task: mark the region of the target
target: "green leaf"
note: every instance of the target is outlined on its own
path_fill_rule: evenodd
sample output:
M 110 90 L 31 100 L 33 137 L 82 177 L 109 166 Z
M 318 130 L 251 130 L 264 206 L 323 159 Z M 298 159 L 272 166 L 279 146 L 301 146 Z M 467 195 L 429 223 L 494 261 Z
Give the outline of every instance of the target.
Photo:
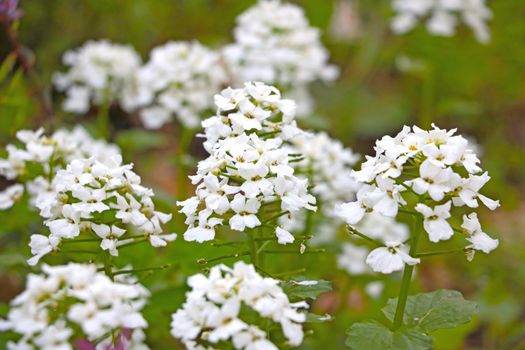
M 9 73 L 12 69 L 16 61 L 16 56 L 14 53 L 10 53 L 5 59 L 0 66 L 0 82 L 1 82 L 7 77 Z
M 332 290 L 331 282 L 323 280 L 311 281 L 292 281 L 285 281 L 281 282 L 281 286 L 286 294 L 291 297 L 294 297 L 302 299 L 306 298 L 315 299 L 319 294 L 330 291 Z
M 477 304 L 464 299 L 462 295 L 459 291 L 449 290 L 440 290 L 429 293 L 422 293 L 408 297 L 404 317 L 404 325 L 417 326 L 426 332 L 432 332 L 439 329 L 452 328 L 470 321 L 472 317 L 477 311 Z M 397 299 L 390 299 L 387 304 L 382 310 L 388 319 L 393 321 L 397 303 Z
M 307 313 L 306 316 L 306 322 L 309 323 L 321 323 L 331 321 L 333 320 L 333 318 L 330 314 L 320 315 L 312 313 Z
M 347 333 L 348 337 L 345 344 L 354 350 L 369 350 L 373 349 L 390 350 L 426 350 L 432 348 L 432 339 L 421 330 L 416 327 L 402 327 L 394 332 L 383 325 L 375 321 L 370 322 L 356 323 L 351 326 Z

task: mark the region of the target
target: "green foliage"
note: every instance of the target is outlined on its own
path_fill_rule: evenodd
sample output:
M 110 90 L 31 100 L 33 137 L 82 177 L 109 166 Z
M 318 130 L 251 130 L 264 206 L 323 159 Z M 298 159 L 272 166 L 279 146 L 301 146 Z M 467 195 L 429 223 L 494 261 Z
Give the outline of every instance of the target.
M 384 349 L 385 350 L 426 350 L 431 348 L 432 344 L 432 339 L 416 327 L 401 327 L 400 329 L 393 331 L 378 322 L 372 321 L 370 322 L 356 323 L 347 331 L 348 337 L 346 343 L 351 349 L 356 350 Z
M 473 315 L 477 313 L 477 307 L 476 303 L 464 299 L 462 295 L 459 291 L 451 290 L 438 290 L 430 293 L 422 293 L 408 297 L 404 317 L 404 324 L 408 326 L 415 326 L 428 333 L 441 329 L 452 328 L 470 321 Z M 390 299 L 387 304 L 382 310 L 386 317 L 391 321 L 393 321 L 398 299 Z
M 307 281 L 313 283 L 301 283 L 301 281 L 293 281 L 289 281 L 281 282 L 281 286 L 286 294 L 293 298 L 300 299 L 315 299 L 319 294 L 327 292 L 332 290 L 331 282 L 323 280 L 315 281 Z M 312 282 L 316 282 L 315 284 Z

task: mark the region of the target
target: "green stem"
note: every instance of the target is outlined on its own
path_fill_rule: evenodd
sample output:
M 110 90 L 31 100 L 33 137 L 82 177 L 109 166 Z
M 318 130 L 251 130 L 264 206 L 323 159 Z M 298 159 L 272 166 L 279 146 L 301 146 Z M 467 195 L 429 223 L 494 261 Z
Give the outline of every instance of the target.
M 440 255 L 451 254 L 461 252 L 465 252 L 465 248 L 454 248 L 456 249 L 444 250 L 440 250 L 428 252 L 422 252 L 415 255 L 417 257 L 423 257 Z
M 110 102 L 109 97 L 106 97 L 98 109 L 97 118 L 96 125 L 97 123 L 97 130 L 100 136 L 101 137 L 106 140 L 109 140 L 110 136 Z
M 240 252 L 226 255 L 218 257 L 211 259 L 202 258 L 197 260 L 198 263 L 202 265 L 206 265 L 210 263 L 228 259 L 240 257 L 250 255 L 250 251 L 242 251 L 244 252 Z
M 257 252 L 258 248 L 257 249 L 257 244 L 254 237 L 254 230 L 249 230 L 245 232 L 247 236 L 248 240 L 248 245 L 250 254 L 250 258 L 252 263 L 255 267 L 258 267 L 258 256 Z
M 113 273 L 113 276 L 123 274 L 152 271 L 159 270 L 163 270 L 168 268 L 172 265 L 170 264 L 166 264 L 161 266 L 148 268 L 133 269 L 121 270 Z
M 403 273 L 401 286 L 400 290 L 395 314 L 394 319 L 394 329 L 398 329 L 402 326 L 403 322 L 405 308 L 413 272 L 414 268 L 414 265 L 405 264 Z M 421 231 L 422 222 L 419 216 L 414 219 L 413 239 L 412 243 L 410 247 L 409 256 L 416 256 L 417 246 L 418 242 Z
M 187 189 L 188 181 L 187 177 L 190 166 L 188 158 L 190 153 L 189 150 L 194 133 L 194 130 L 185 127 L 181 125 L 180 130 L 179 138 L 177 148 L 177 164 L 178 168 L 177 181 L 177 191 L 179 198 L 184 199 L 187 197 Z
M 349 233 L 355 234 L 356 235 L 370 242 L 376 246 L 378 247 L 382 247 L 385 245 L 381 241 L 374 239 L 362 233 L 353 227 L 351 226 L 347 226 L 348 228 Z
M 107 276 L 113 279 L 112 264 L 112 257 L 110 253 L 106 251 L 105 253 L 104 251 L 104 270 Z
M 270 254 L 296 254 L 300 252 L 297 250 L 266 250 L 265 253 Z M 323 249 L 312 249 L 304 252 L 303 254 L 312 254 L 323 253 L 327 250 Z

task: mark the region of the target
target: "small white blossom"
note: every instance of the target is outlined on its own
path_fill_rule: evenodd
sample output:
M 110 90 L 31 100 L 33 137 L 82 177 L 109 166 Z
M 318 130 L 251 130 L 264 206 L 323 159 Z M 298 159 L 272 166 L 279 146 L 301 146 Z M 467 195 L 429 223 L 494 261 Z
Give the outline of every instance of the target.
M 415 210 L 423 215 L 424 219 L 423 225 L 426 232 L 428 233 L 430 241 L 435 242 L 443 240 L 447 240 L 451 238 L 454 232 L 451 226 L 446 220 L 451 217 L 450 211 L 451 207 L 451 202 L 449 201 L 442 205 L 436 205 L 433 209 L 423 204 L 419 203 L 415 206 Z
M 398 242 L 386 242 L 386 246 L 377 248 L 370 252 L 366 259 L 366 263 L 371 267 L 373 271 L 388 274 L 393 272 L 402 270 L 405 264 L 411 265 L 415 265 L 420 262 L 420 258 L 414 259 L 403 250 L 403 244 Z
M 261 277 L 252 266 L 241 261 L 236 263 L 232 269 L 222 265 L 212 267 L 208 276 L 201 274 L 194 275 L 188 279 L 188 284 L 192 289 L 186 295 L 186 300 L 182 307 L 172 316 L 171 331 L 172 335 L 181 340 L 188 349 L 202 349 L 194 346 L 198 340 L 204 340 L 212 344 L 216 344 L 220 341 L 231 341 L 234 349 L 255 350 L 272 350 L 278 348 L 267 337 L 267 333 L 256 326 L 248 323 L 243 318 L 242 305 L 249 307 L 261 317 L 275 324 L 279 324 L 288 343 L 292 346 L 299 346 L 302 342 L 304 334 L 301 326 L 306 320 L 306 315 L 300 310 L 309 307 L 305 302 L 291 303 L 275 279 Z
M 499 244 L 499 240 L 491 238 L 490 236 L 483 232 L 476 213 L 471 213 L 471 214 L 463 216 L 463 223 L 461 227 L 463 228 L 467 236 L 466 239 L 473 244 L 470 247 L 476 250 L 480 250 L 487 254 L 496 249 Z

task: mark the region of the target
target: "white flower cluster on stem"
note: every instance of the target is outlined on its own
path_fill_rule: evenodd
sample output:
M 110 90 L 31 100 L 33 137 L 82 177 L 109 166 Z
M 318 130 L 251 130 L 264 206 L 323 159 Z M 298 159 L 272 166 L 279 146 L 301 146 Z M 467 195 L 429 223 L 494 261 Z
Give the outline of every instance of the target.
M 260 318 L 280 325 L 288 345 L 296 347 L 301 344 L 304 336 L 302 325 L 306 320 L 306 314 L 300 310 L 308 308 L 308 304 L 304 301 L 292 303 L 279 285 L 279 281 L 271 278 L 264 278 L 258 274 L 253 266 L 240 261 L 231 268 L 224 265 L 219 265 L 211 268 L 209 275 L 198 274 L 189 278 L 188 283 L 192 290 L 186 294 L 186 300 L 182 307 L 173 315 L 171 334 L 181 340 L 188 349 L 214 349 L 214 345 L 231 341 L 234 349 L 246 349 L 277 350 L 278 348 L 269 338 L 267 332 L 243 319 L 253 311 Z
M 123 165 L 120 155 L 103 162 L 93 158 L 73 160 L 65 169 L 59 170 L 53 180 L 54 200 L 37 203 L 42 217 L 46 218 L 45 224 L 50 230 L 50 235 L 32 234 L 30 243 L 31 251 L 34 255 L 28 262 L 32 265 L 36 264 L 41 257 L 53 251 L 58 251 L 61 241 L 74 239 L 80 236 L 100 240 L 100 247 L 113 255 L 118 255 L 118 247 L 139 240 L 147 240 L 155 247 L 165 246 L 168 241 L 173 241 L 177 234 L 163 234 L 161 225 L 171 219 L 171 215 L 156 211 L 152 199 L 154 191 L 141 185 L 140 177 L 132 171 L 132 164 Z M 137 233 L 134 237 L 129 231 Z
M 63 105 L 65 111 L 76 113 L 86 113 L 92 104 L 98 106 L 108 105 L 115 102 L 125 105 L 134 97 L 128 94 L 136 72 L 141 64 L 141 58 L 131 46 L 112 43 L 106 40 L 89 41 L 79 48 L 65 53 L 62 62 L 70 68 L 66 73 L 57 73 L 54 77 L 54 83 L 58 91 L 66 91 L 66 99 Z
M 424 228 L 431 243 L 450 239 L 454 233 L 454 229 L 448 221 L 453 207 L 477 208 L 480 202 L 493 211 L 499 206 L 499 202 L 486 197 L 479 192 L 491 177 L 479 167 L 479 160 L 464 137 L 455 134 L 456 130 L 443 130 L 435 126 L 427 132 L 415 126 L 411 128 L 406 125 L 401 132 L 394 137 L 386 136 L 376 142 L 374 158 L 369 155 L 359 171 L 354 171 L 353 177 L 364 184 L 357 194 L 357 200 L 341 205 L 337 209 L 340 215 L 349 225 L 356 225 L 367 213 L 375 212 L 388 217 L 395 217 L 400 210 L 411 213 L 422 218 Z M 416 260 L 403 253 L 403 241 L 387 242 L 387 247 L 378 248 L 376 253 L 372 252 L 367 260 L 374 270 L 388 273 L 403 268 L 402 262 L 416 264 Z M 463 230 L 456 229 L 464 234 L 467 241 L 471 243 L 466 250 L 479 250 L 488 253 L 497 247 L 499 241 L 491 238 L 482 231 L 476 213 L 472 213 L 464 216 Z M 386 259 L 391 259 L 392 263 L 385 263 Z
M 0 319 L 0 330 L 5 331 L 10 330 L 22 336 L 17 342 L 10 341 L 7 345 L 7 350 L 73 350 L 77 341 L 86 341 L 92 343 L 109 344 L 120 332 L 133 332 L 131 338 L 136 344 L 129 348 L 144 350 L 149 348 L 142 343 L 143 337 L 142 330 L 148 326 L 140 312 L 149 297 L 149 291 L 140 284 L 113 281 L 103 273 L 97 272 L 96 265 L 70 264 L 61 266 L 42 266 L 43 274 L 29 274 L 26 289 L 13 300 L 6 320 Z M 109 348 L 97 346 L 100 350 Z
M 396 14 L 391 23 L 392 30 L 400 34 L 405 33 L 413 29 L 420 20 L 428 19 L 426 24 L 427 30 L 433 34 L 443 36 L 453 36 L 460 20 L 472 29 L 478 41 L 486 44 L 490 39 L 490 33 L 486 23 L 492 16 L 492 12 L 487 6 L 485 0 L 392 0 L 392 7 Z
M 0 210 L 9 209 L 22 195 L 25 189 L 29 192 L 31 205 L 52 201 L 54 195 L 51 183 L 57 171 L 66 167 L 68 163 L 75 159 L 93 158 L 104 161 L 121 153 L 118 147 L 100 140 L 93 139 L 85 129 L 77 125 L 73 130 L 59 129 L 50 136 L 45 136 L 43 127 L 36 131 L 22 130 L 17 132 L 17 139 L 23 144 L 20 148 L 11 144 L 6 147 L 8 157 L 0 160 L 0 175 L 11 181 L 17 182 L 0 193 Z
M 281 216 L 291 214 L 302 209 L 315 210 L 315 197 L 308 193 L 308 180 L 296 177 L 290 163 L 297 159 L 297 155 L 291 155 L 283 145 L 284 141 L 301 133 L 294 121 L 294 102 L 281 99 L 279 91 L 273 87 L 258 83 L 246 83 L 243 89 L 227 89 L 215 98 L 218 109 L 217 115 L 203 121 L 206 140 L 204 144 L 210 155 L 207 159 L 199 162 L 197 175 L 191 177 L 193 184 L 197 185 L 196 195 L 178 204 L 182 207 L 181 212 L 186 215 L 186 224 L 190 226 L 184 235 L 185 240 L 202 242 L 214 239 L 216 226 L 223 225 L 226 220 L 231 229 L 241 231 L 268 224 L 261 221 L 263 209 L 273 206 L 272 210 L 281 210 Z M 293 235 L 278 227 L 276 233 L 281 244 L 294 242 Z
M 136 95 L 131 103 L 126 108 L 131 109 L 138 108 L 141 119 L 146 128 L 156 129 L 175 118 L 186 127 L 193 128 L 199 127 L 202 113 L 211 110 L 213 106 L 213 95 L 225 85 L 227 77 L 218 53 L 204 46 L 196 41 L 190 42 L 171 42 L 153 49 L 148 62 L 138 70 L 132 89 Z

